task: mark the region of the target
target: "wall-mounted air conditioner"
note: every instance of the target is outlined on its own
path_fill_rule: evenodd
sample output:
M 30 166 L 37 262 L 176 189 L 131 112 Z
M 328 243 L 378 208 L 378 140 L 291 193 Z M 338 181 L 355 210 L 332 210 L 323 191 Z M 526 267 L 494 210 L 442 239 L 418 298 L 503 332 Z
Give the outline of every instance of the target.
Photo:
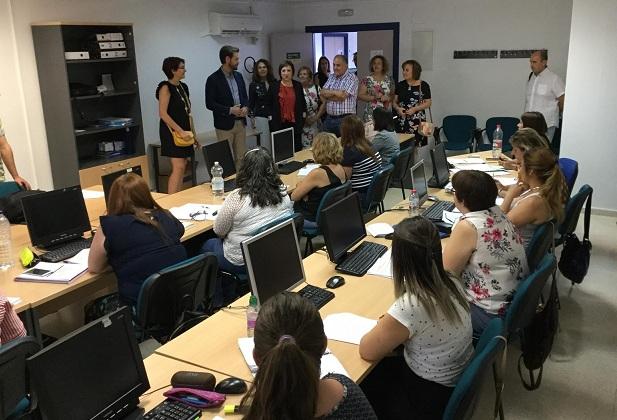
M 211 12 L 209 15 L 210 30 L 204 35 L 227 36 L 248 36 L 253 37 L 259 35 L 263 28 L 263 22 L 259 16 L 251 15 L 225 14 Z

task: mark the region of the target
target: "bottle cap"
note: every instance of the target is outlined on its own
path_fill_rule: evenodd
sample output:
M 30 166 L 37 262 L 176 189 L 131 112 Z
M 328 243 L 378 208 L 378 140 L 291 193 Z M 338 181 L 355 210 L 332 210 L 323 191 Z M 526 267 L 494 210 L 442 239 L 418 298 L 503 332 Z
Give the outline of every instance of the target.
M 417 193 L 417 190 L 415 189 L 411 189 L 411 193 Z
M 249 306 L 256 307 L 257 305 L 257 301 L 256 296 L 255 296 L 251 294 L 250 298 L 249 299 Z
M 220 162 L 216 161 L 215 160 L 214 165 L 218 165 L 219 163 Z

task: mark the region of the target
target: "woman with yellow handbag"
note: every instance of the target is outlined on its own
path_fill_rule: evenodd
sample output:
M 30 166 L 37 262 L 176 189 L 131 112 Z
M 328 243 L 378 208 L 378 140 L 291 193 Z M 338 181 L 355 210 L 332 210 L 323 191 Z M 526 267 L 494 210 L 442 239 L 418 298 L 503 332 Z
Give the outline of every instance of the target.
M 167 193 L 171 194 L 180 191 L 188 157 L 193 155 L 193 147 L 199 146 L 196 140 L 192 118 L 188 86 L 181 81 L 185 76 L 186 72 L 184 59 L 177 57 L 166 57 L 161 68 L 169 80 L 160 82 L 155 94 L 159 102 L 160 125 L 159 132 L 161 143 L 161 155 L 169 157 L 171 161 L 172 171 L 169 177 Z

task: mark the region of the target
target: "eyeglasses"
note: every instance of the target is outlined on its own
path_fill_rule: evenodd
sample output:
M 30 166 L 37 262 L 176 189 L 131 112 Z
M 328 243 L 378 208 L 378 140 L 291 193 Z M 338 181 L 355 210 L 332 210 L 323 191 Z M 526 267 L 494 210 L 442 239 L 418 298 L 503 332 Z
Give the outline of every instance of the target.
M 206 207 L 202 208 L 202 209 L 195 212 L 189 214 L 189 215 L 193 221 L 202 221 L 206 220 L 208 213 L 212 216 L 216 216 L 218 212 L 218 211 L 215 210 L 214 212 L 210 213 Z

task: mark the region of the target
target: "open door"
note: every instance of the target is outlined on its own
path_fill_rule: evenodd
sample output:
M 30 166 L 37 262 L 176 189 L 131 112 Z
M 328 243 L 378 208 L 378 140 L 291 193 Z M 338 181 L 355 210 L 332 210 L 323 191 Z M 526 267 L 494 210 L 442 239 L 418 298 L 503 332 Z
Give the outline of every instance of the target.
M 314 60 L 313 37 L 313 33 L 274 33 L 270 35 L 270 55 L 272 67 L 276 78 L 278 78 L 278 65 L 287 60 L 291 61 L 294 65 L 296 73 L 301 66 L 306 65 L 314 71 Z

